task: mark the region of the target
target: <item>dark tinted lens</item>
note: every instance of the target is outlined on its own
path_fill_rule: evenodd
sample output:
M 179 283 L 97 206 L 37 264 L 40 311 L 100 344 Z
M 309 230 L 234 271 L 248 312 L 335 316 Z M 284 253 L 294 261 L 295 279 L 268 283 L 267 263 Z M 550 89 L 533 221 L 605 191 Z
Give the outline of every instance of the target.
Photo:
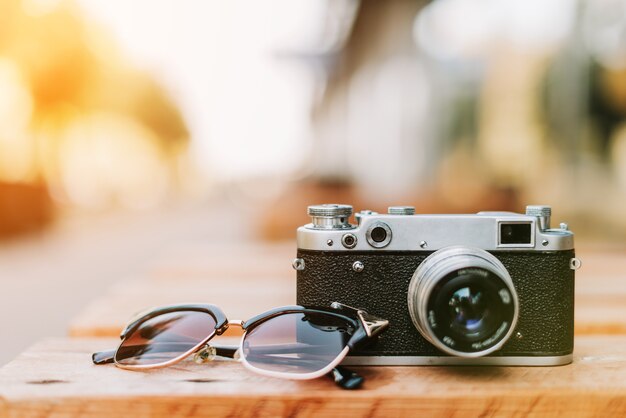
M 160 315 L 143 322 L 138 328 L 125 338 L 115 355 L 116 362 L 123 365 L 156 365 L 164 363 L 176 358 L 197 346 L 215 331 L 216 320 L 207 313 L 195 311 L 181 311 Z
M 272 318 L 262 323 L 246 333 L 243 344 L 243 356 L 253 366 L 259 369 L 278 372 L 299 374 L 316 372 L 327 366 L 336 359 L 343 350 L 354 331 L 353 325 L 348 321 L 336 315 L 306 311 L 286 314 Z

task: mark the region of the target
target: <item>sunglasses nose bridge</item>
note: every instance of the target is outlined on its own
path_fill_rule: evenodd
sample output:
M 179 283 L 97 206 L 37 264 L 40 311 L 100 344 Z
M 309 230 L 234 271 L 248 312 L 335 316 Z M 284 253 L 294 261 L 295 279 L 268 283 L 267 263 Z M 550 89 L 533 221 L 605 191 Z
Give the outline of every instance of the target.
M 236 326 L 242 328 L 243 328 L 244 322 L 243 320 L 229 320 L 228 322 L 228 326 Z
M 243 327 L 244 321 L 240 320 L 227 320 L 218 328 L 216 333 L 217 335 L 221 335 L 225 333 L 230 326 L 235 326 L 243 329 Z

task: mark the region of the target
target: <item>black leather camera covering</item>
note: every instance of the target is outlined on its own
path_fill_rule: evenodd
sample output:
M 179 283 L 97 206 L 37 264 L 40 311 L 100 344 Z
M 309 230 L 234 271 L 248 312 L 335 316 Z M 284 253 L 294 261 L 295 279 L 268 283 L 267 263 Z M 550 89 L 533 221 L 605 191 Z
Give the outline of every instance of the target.
M 297 304 L 326 306 L 335 301 L 362 309 L 390 321 L 389 329 L 382 334 L 377 345 L 353 355 L 386 356 L 439 356 L 446 355 L 424 339 L 413 325 L 407 307 L 407 289 L 415 269 L 431 252 L 387 252 L 379 251 L 357 252 L 333 252 L 298 250 L 298 257 L 305 261 L 305 269 L 297 272 Z M 519 319 L 513 334 L 502 349 L 489 356 L 559 356 L 573 353 L 574 307 L 574 271 L 570 269 L 570 259 L 574 257 L 574 250 L 548 252 L 532 251 L 505 251 L 492 252 L 509 271 L 519 298 Z M 361 274 L 353 271 L 352 266 L 355 261 L 361 261 L 365 267 Z M 516 333 L 521 333 L 521 338 L 516 337 Z

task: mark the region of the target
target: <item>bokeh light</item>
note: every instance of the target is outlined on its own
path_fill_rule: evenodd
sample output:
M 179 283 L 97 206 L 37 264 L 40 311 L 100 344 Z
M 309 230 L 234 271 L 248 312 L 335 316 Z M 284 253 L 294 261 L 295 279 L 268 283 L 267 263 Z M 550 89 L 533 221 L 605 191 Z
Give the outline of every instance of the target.
M 29 87 L 18 66 L 14 61 L 0 57 L 0 179 L 9 182 L 15 182 L 33 180 L 35 175 L 34 146 L 29 126 L 33 110 L 33 99 Z

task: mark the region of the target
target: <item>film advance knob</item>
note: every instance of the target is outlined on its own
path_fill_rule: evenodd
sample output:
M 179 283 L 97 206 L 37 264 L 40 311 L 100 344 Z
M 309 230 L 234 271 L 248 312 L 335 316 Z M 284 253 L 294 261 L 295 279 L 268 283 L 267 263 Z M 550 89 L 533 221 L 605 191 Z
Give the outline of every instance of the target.
M 526 215 L 531 216 L 537 217 L 539 221 L 539 226 L 541 230 L 545 230 L 550 228 L 551 207 L 546 205 L 527 205 L 526 208 Z
M 415 207 L 411 206 L 392 206 L 388 208 L 388 214 L 393 215 L 414 215 L 415 213 Z
M 352 214 L 352 206 L 343 204 L 323 204 L 321 205 L 317 205 L 309 206 L 307 211 L 309 216 L 312 218 L 312 225 L 314 229 L 350 229 L 354 227 L 349 224 L 349 219 Z

